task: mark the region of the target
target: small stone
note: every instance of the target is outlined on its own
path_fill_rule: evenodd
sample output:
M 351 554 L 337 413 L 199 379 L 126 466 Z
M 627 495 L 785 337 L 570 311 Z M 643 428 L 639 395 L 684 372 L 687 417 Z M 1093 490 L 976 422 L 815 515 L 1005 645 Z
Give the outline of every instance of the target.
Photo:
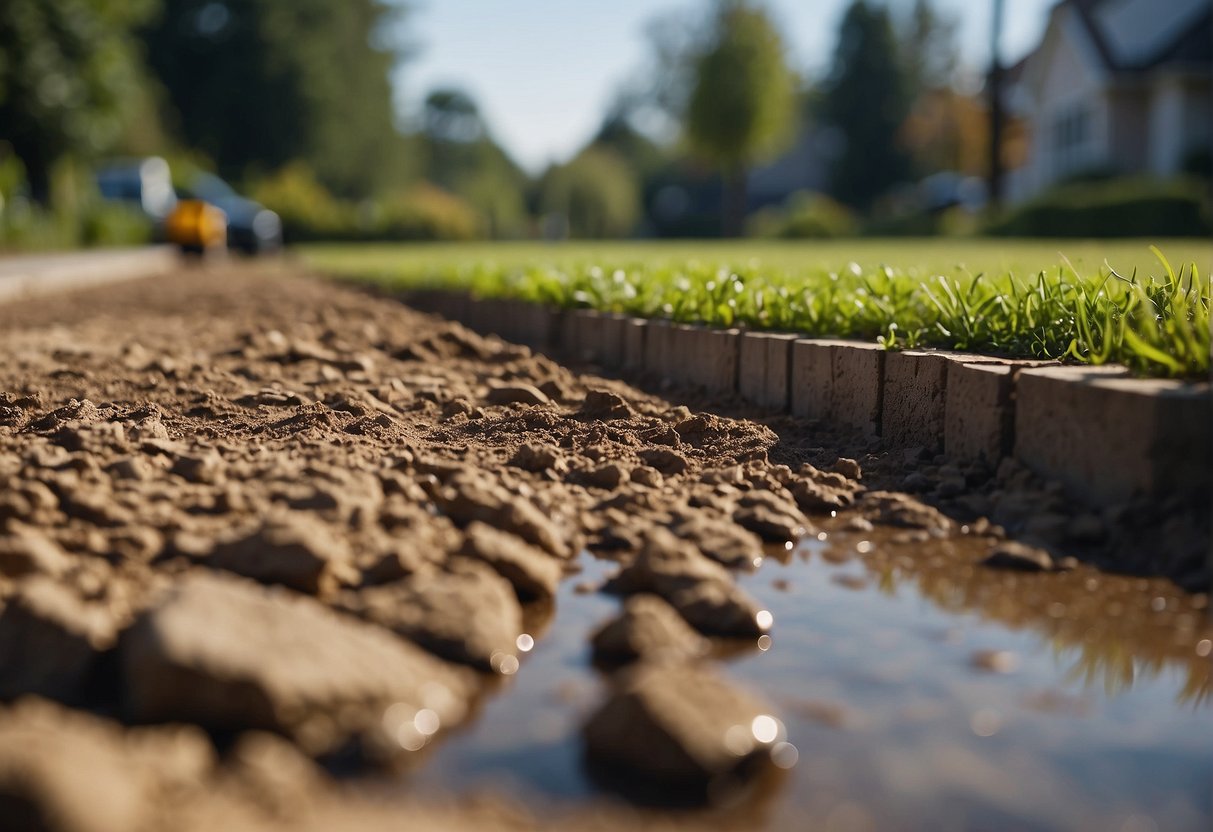
M 513 404 L 536 405 L 546 405 L 551 403 L 549 397 L 532 385 L 523 383 L 510 383 L 490 382 L 489 392 L 486 397 L 487 403 L 493 405 L 508 405 Z
M 0 806 L 5 807 L 1 824 L 6 829 L 55 830 L 59 832 L 128 832 L 140 829 L 179 827 L 171 818 L 183 800 L 204 798 L 203 785 L 215 766 L 214 751 L 205 734 L 196 728 L 177 726 L 130 729 L 82 712 L 65 709 L 40 699 L 26 698 L 0 712 Z
M 633 410 L 621 396 L 606 390 L 589 390 L 581 409 L 581 415 L 591 418 L 602 420 L 627 419 L 635 415 Z
M 32 574 L 39 574 L 51 577 L 60 577 L 71 564 L 71 559 L 55 541 L 33 528 L 15 525 L 10 534 L 0 535 L 0 576 L 16 578 Z
M 0 699 L 9 699 L 25 694 L 36 694 L 69 701 L 87 699 L 89 678 L 101 654 L 112 647 L 117 639 L 118 625 L 116 618 L 104 605 L 87 603 L 65 585 L 47 577 L 37 576 L 21 583 L 14 597 L 10 598 L 0 614 Z
M 508 464 L 532 472 L 541 472 L 547 470 L 562 471 L 565 467 L 560 451 L 552 446 L 528 443 L 519 447 Z
M 860 480 L 862 476 L 862 471 L 859 463 L 855 460 L 850 458 L 840 457 L 835 462 L 832 468 L 833 471 L 851 480 Z
M 639 452 L 638 456 L 645 464 L 655 469 L 660 473 L 666 476 L 674 476 L 685 472 L 689 466 L 685 456 L 678 452 L 668 448 L 653 448 Z
M 359 577 L 351 564 L 351 553 L 345 541 L 332 533 L 326 524 L 310 514 L 302 512 L 280 512 L 269 517 L 255 530 L 216 545 L 205 563 L 214 568 L 224 570 L 268 584 L 279 584 L 313 595 L 331 595 L 340 585 L 357 583 Z
M 864 494 L 858 505 L 863 514 L 877 524 L 908 528 L 922 529 L 939 536 L 946 535 L 952 528 L 952 521 L 936 509 L 932 508 L 909 496 L 892 492 L 876 491 Z
M 676 537 L 665 528 L 651 529 L 638 555 L 611 580 L 611 588 L 622 593 L 653 592 L 669 602 L 699 632 L 739 636 L 757 636 L 769 629 L 769 622 L 759 621 L 763 611 L 733 582 L 726 568 L 701 553 L 691 544 Z
M 625 673 L 614 695 L 590 718 L 584 732 L 589 758 L 637 778 L 656 782 L 661 788 L 682 788 L 703 799 L 709 786 L 718 779 L 742 774 L 746 762 L 765 754 L 782 738 L 783 727 L 763 702 L 724 683 L 708 669 L 696 665 L 642 664 Z
M 552 598 L 562 574 L 561 564 L 545 552 L 516 536 L 479 522 L 472 522 L 466 529 L 461 554 L 484 561 L 510 582 L 520 598 L 525 600 Z
M 704 554 L 728 567 L 752 569 L 760 563 L 764 555 L 762 541 L 758 536 L 726 518 L 718 518 L 697 512 L 685 516 L 671 525 L 671 531 L 680 538 L 691 542 Z
M 190 482 L 197 483 L 216 483 L 222 479 L 223 469 L 223 462 L 217 453 L 212 452 L 196 455 L 184 455 L 177 458 L 172 467 L 171 472 Z
M 339 607 L 407 638 L 442 658 L 471 665 L 485 671 L 499 671 L 501 658 L 516 656 L 516 640 L 522 632 L 522 612 L 512 586 L 491 567 L 481 562 L 464 559 L 454 562 L 451 571 L 429 570 L 390 585 L 343 593 L 336 601 Z
M 587 486 L 610 490 L 614 490 L 629 480 L 630 474 L 627 468 L 618 462 L 612 462 L 577 472 L 576 481 Z
M 595 659 L 605 663 L 620 663 L 642 658 L 648 660 L 684 660 L 698 657 L 708 652 L 709 642 L 692 629 L 670 605 L 655 595 L 641 594 L 627 598 L 622 614 L 599 629 L 592 637 Z
M 739 525 L 755 533 L 768 542 L 779 543 L 797 540 L 811 530 L 811 524 L 794 503 L 781 497 L 771 491 L 753 491 L 745 494 L 738 502 L 739 507 L 733 514 L 734 521 Z
M 311 755 L 327 753 L 381 723 L 390 706 L 410 715 L 430 708 L 444 729 L 463 720 L 475 685 L 469 676 L 383 629 L 333 612 L 308 596 L 263 587 L 253 582 L 206 571 L 191 571 L 182 576 L 120 639 L 119 655 L 129 717 L 139 721 L 187 721 L 218 730 L 266 729 L 291 737 Z
M 1023 544 L 1016 541 L 1004 541 L 995 547 L 989 556 L 982 561 L 983 565 L 991 568 L 1022 571 L 1052 571 L 1055 567 L 1053 557 L 1045 550 Z

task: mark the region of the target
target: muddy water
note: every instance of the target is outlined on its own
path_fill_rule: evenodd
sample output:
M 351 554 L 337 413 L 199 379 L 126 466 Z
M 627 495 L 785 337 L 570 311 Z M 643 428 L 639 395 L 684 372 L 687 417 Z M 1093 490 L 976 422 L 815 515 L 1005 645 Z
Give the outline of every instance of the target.
M 1106 575 L 1085 568 L 1051 576 L 998 573 L 976 565 L 977 541 L 926 542 L 877 533 L 832 533 L 771 557 L 741 581 L 776 617 L 770 642 L 728 646 L 717 660 L 727 676 L 762 693 L 775 705 L 800 753 L 798 763 L 778 782 L 766 784 L 709 817 L 766 829 L 1002 829 L 1180 830 L 1213 828 L 1213 637 L 1204 596 L 1184 596 L 1165 582 Z M 619 801 L 593 781 L 582 764 L 578 727 L 603 696 L 606 681 L 590 664 L 587 635 L 619 608 L 614 597 L 577 592 L 578 582 L 596 583 L 614 567 L 585 554 L 583 575 L 564 584 L 554 618 L 505 689 L 489 701 L 476 723 L 442 744 L 409 782 L 409 789 L 456 791 L 485 787 L 516 796 L 538 812 L 588 801 Z

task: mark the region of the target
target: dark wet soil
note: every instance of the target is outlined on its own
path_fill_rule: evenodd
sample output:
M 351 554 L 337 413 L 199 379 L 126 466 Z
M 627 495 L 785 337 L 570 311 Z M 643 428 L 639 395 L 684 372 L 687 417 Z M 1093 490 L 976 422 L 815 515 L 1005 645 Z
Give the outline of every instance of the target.
M 964 828 L 1201 829 L 1209 824 L 1212 765 L 1209 597 L 1164 579 L 1117 576 L 1066 558 L 1105 563 L 1123 542 L 1124 518 L 1069 506 L 1058 492 L 1020 472 L 956 472 L 912 452 L 880 450 L 782 421 L 716 415 L 706 401 L 689 408 L 384 301 L 273 269 L 227 268 L 0 307 L 0 698 L 0 805 L 18 807 L 19 828 L 396 827 L 403 819 L 432 828 Z M 702 684 L 691 726 L 658 689 L 673 649 L 642 655 L 636 670 L 593 662 L 590 636 L 633 594 L 652 595 L 711 641 L 707 657 L 678 659 Z M 595 741 L 582 728 L 607 707 L 637 709 L 618 742 Z M 1186 548 L 1198 542 L 1202 521 L 1175 517 L 1169 525 Z M 694 793 L 703 805 L 657 808 Z

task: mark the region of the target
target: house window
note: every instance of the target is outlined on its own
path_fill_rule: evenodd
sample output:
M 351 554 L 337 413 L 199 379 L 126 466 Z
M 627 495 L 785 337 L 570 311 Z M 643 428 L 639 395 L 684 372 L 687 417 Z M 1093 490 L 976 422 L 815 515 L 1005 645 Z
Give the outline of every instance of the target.
M 1053 153 L 1055 174 L 1059 176 L 1074 172 L 1086 162 L 1088 156 L 1087 147 L 1091 137 L 1091 116 L 1088 108 L 1080 106 L 1063 110 L 1053 123 Z

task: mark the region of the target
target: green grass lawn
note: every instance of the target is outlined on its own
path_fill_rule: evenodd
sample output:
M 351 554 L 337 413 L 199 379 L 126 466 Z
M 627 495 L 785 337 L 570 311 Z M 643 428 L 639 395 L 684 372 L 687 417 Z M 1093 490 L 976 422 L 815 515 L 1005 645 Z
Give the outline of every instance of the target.
M 1123 362 L 1142 374 L 1181 377 L 1208 375 L 1210 362 L 1210 274 L 1213 269 L 1213 243 L 1196 240 L 1170 240 L 1163 246 L 1166 263 L 1152 252 L 1149 241 L 1029 241 L 994 239 L 858 240 L 819 242 L 671 242 L 313 245 L 297 249 L 309 266 L 338 277 L 371 281 L 395 288 L 426 287 L 466 288 L 487 296 L 513 296 L 565 306 L 583 306 L 691 322 L 783 329 L 814 335 L 876 339 L 892 349 L 927 345 L 1037 358 L 1058 358 L 1087 363 Z

